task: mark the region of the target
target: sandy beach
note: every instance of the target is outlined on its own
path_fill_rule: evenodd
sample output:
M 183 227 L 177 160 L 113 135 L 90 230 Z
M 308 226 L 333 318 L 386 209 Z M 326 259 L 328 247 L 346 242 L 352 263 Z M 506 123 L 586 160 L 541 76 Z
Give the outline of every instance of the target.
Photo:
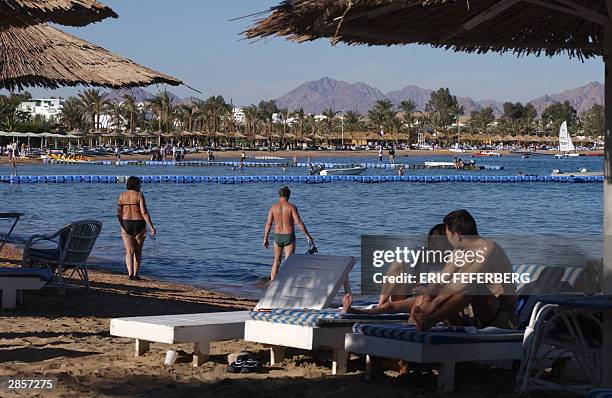
M 422 368 L 401 376 L 389 370 L 381 382 L 364 382 L 364 359 L 356 356 L 350 358 L 348 375 L 330 376 L 331 353 L 289 350 L 286 360 L 281 365 L 270 366 L 267 347 L 242 341 L 213 342 L 210 360 L 198 368 L 191 367 L 192 349 L 190 345 L 176 345 L 180 358 L 171 368 L 163 365 L 164 353 L 172 346 L 152 343 L 150 352 L 140 357 L 133 357 L 133 340 L 113 337 L 109 333 L 110 318 L 117 317 L 238 310 L 251 308 L 255 302 L 235 297 L 182 285 L 153 280 L 129 281 L 126 276 L 92 269 L 90 276 L 91 286 L 89 291 L 81 287 L 70 288 L 64 297 L 52 289 L 23 292 L 23 302 L 14 310 L 0 311 L 0 363 L 0 377 L 49 377 L 58 379 L 58 387 L 50 392 L 22 392 L 17 396 L 72 397 L 170 397 L 214 396 L 219 397 L 253 396 L 258 397 L 328 396 L 339 397 L 430 397 L 439 396 L 435 391 L 435 370 Z M 462 397 L 514 397 L 514 374 L 510 371 L 483 365 L 467 364 L 458 366 L 456 392 L 443 396 Z M 227 353 L 248 350 L 264 362 L 264 371 L 259 374 L 230 374 L 226 372 Z M 3 266 L 15 266 L 20 250 L 6 249 L 0 256 Z M 0 396 L 12 396 L 3 390 Z

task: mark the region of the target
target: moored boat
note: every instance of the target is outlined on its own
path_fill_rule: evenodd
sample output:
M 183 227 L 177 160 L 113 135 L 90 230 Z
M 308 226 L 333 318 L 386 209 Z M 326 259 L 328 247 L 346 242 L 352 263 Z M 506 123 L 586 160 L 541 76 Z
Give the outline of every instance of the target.
M 358 166 L 359 167 L 337 168 L 324 169 L 319 172 L 319 175 L 325 176 L 340 175 L 360 175 L 366 172 L 366 168 Z
M 478 151 L 473 154 L 473 156 L 484 157 L 497 157 L 502 156 L 500 153 L 492 151 Z
M 589 171 L 585 168 L 583 168 L 578 171 L 574 172 L 568 172 L 562 171 L 558 169 L 554 169 L 551 174 L 551 176 L 584 176 L 582 177 L 591 176 L 603 176 L 603 171 Z

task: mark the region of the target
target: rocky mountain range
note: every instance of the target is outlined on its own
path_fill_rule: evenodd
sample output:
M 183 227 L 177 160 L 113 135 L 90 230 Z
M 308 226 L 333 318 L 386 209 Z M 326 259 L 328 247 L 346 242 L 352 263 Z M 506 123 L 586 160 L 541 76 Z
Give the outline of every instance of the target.
M 433 90 L 410 85 L 403 88 L 385 93 L 376 88 L 361 82 L 353 83 L 325 77 L 317 80 L 305 82 L 277 99 L 276 103 L 280 107 L 291 109 L 302 108 L 308 113 L 320 114 L 324 109 L 330 107 L 335 110 L 342 111 L 356 110 L 364 115 L 377 100 L 386 99 L 390 100 L 393 104 L 398 105 L 401 101 L 411 99 L 417 104 L 417 110 L 424 110 Z M 583 86 L 567 90 L 560 93 L 543 95 L 528 101 L 534 105 L 540 115 L 548 105 L 557 102 L 569 101 L 579 113 L 590 109 L 593 104 L 603 104 L 604 96 L 604 87 L 602 83 L 595 81 Z M 457 96 L 458 101 L 463 107 L 466 115 L 475 110 L 479 110 L 485 107 L 492 107 L 496 115 L 500 116 L 503 112 L 503 101 L 491 99 L 479 100 L 468 97 Z M 154 97 L 153 93 L 141 88 L 112 90 L 106 93 L 108 100 L 118 102 L 122 101 L 125 94 L 132 94 L 138 102 L 148 100 Z M 173 105 L 185 104 L 189 105 L 202 99 L 195 97 L 189 97 L 182 99 L 168 91 Z
M 356 110 L 362 114 L 366 113 L 378 99 L 387 99 L 396 105 L 405 100 L 412 99 L 417 105 L 417 110 L 424 110 L 433 90 L 410 85 L 403 88 L 385 93 L 376 88 L 360 82 L 356 83 L 349 83 L 326 77 L 317 80 L 304 83 L 280 97 L 276 101 L 278 106 L 293 109 L 301 107 L 308 113 L 320 113 L 326 108 L 330 107 L 336 110 Z M 536 108 L 539 115 L 550 104 L 567 100 L 580 112 L 590 109 L 594 103 L 603 104 L 604 88 L 600 82 L 591 82 L 584 86 L 564 91 L 560 93 L 541 96 L 530 101 Z M 490 106 L 499 117 L 503 112 L 503 100 L 499 101 L 491 99 L 478 100 L 467 97 L 457 96 L 458 101 L 464 108 L 465 114 Z

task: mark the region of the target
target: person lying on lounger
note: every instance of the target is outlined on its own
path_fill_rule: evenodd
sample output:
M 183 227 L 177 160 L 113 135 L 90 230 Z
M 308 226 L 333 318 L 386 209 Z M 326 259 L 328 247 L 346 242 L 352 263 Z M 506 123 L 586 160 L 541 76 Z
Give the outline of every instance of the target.
M 467 283 L 459 281 L 445 284 L 433 284 L 416 288 L 412 297 L 394 302 L 388 302 L 379 307 L 371 309 L 356 309 L 351 307 L 352 297 L 346 294 L 343 300 L 343 312 L 377 314 L 410 312 L 410 320 L 416 324 L 417 330 L 425 330 L 442 321 L 452 325 L 466 325 L 466 313 L 471 316 L 475 325 L 479 327 L 495 326 L 502 328 L 513 328 L 517 327 L 516 302 L 516 286 L 511 283 Z M 461 262 L 456 260 L 461 257 L 455 254 L 455 261 L 446 264 L 441 274 L 485 274 L 489 273 L 512 274 L 512 268 L 509 260 L 503 249 L 493 241 L 482 238 L 478 234 L 475 220 L 467 210 L 458 210 L 450 213 L 444 218 L 447 238 L 456 253 L 480 253 L 468 262 L 464 256 Z

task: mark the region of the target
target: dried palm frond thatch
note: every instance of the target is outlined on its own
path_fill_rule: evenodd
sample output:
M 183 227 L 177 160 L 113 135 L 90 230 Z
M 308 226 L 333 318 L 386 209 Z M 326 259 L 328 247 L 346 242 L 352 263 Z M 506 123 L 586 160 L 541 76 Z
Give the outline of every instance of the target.
M 34 25 L 34 26 L 0 29 L 0 87 L 11 90 L 20 89 L 26 86 L 39 86 L 49 88 L 80 85 L 109 87 L 114 88 L 142 86 L 158 83 L 165 83 L 178 86 L 181 81 L 138 64 L 128 59 L 112 53 L 100 47 L 45 24 Z
M 552 56 L 561 53 L 566 53 L 571 57 L 588 58 L 602 54 L 602 27 L 608 20 L 605 1 L 573 0 L 571 7 L 553 2 L 514 0 L 335 0 L 285 0 L 273 7 L 249 29 L 242 33 L 249 39 L 281 35 L 297 42 L 311 41 L 320 38 L 330 38 L 332 43 L 343 42 L 352 45 L 366 45 L 426 44 L 456 51 L 483 53 L 491 51 Z
M 84 26 L 104 19 L 109 17 L 117 18 L 118 16 L 111 8 L 94 0 L 0 0 L 0 30 L 12 26 L 24 26 L 33 25 L 46 22 L 51 22 L 63 25 L 72 26 Z

